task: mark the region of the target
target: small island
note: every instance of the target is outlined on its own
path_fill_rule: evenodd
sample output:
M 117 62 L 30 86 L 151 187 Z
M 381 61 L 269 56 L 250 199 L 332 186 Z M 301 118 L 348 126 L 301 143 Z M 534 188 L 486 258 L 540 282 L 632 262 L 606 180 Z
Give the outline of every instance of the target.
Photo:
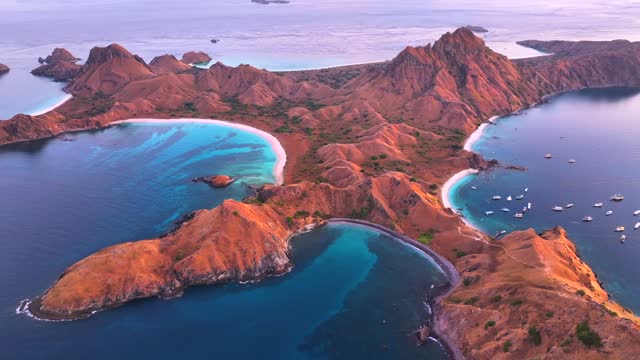
M 11 70 L 10 69 L 9 67 L 5 65 L 0 63 L 0 75 L 2 75 L 7 73 Z
M 490 31 L 481 26 L 467 25 L 466 24 L 465 28 L 473 32 L 478 33 L 486 33 Z
M 287 0 L 252 0 L 253 3 L 264 4 L 262 5 L 275 4 L 288 4 L 291 2 Z
M 236 179 L 226 175 L 215 175 L 213 176 L 207 176 L 195 178 L 191 181 L 196 182 L 200 182 L 205 183 L 214 188 L 223 188 L 228 186 L 237 180 Z

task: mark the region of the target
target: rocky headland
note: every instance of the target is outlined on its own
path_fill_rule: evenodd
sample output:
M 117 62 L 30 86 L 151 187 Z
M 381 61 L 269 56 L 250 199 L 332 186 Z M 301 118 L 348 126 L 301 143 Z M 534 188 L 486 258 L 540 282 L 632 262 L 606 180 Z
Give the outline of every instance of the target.
M 41 65 L 35 69 L 31 71 L 32 75 L 47 77 L 54 79 L 56 81 L 68 81 L 78 76 L 82 67 L 82 66 L 75 63 L 80 60 L 71 54 L 68 50 L 61 48 L 55 48 L 51 55 L 50 55 L 45 58 L 39 58 L 38 60 Z
M 635 315 L 611 301 L 560 227 L 539 235 L 531 231 L 512 233 L 498 243 L 464 225 L 459 216 L 443 208 L 438 190 L 451 175 L 468 168 L 487 168 L 492 163 L 463 149 L 464 139 L 491 116 L 508 114 L 535 104 L 550 94 L 592 86 L 640 86 L 640 42 L 527 42 L 554 55 L 514 61 L 492 51 L 468 29 L 461 28 L 424 47 L 408 47 L 389 62 L 303 72 L 273 73 L 246 65 L 231 67 L 218 63 L 207 69 L 185 68 L 169 56 L 148 64 L 118 45 L 94 49 L 79 73 L 65 89 L 75 97 L 55 110 L 37 117 L 21 115 L 0 123 L 0 142 L 4 144 L 52 136 L 67 131 L 105 127 L 116 121 L 134 118 L 223 118 L 275 134 L 287 152 L 285 185 L 260 187 L 256 195 L 240 202 L 228 200 L 215 209 L 197 211 L 173 232 L 162 237 L 111 246 L 71 265 L 46 292 L 29 303 L 29 310 L 40 319 L 74 319 L 136 299 L 154 296 L 171 297 L 181 293 L 188 286 L 257 279 L 289 270 L 289 238 L 297 232 L 334 217 L 366 220 L 415 239 L 423 239 L 430 249 L 453 264 L 462 278 L 435 308 L 437 332 L 457 349 L 458 356 L 482 359 L 505 358 L 600 358 L 627 359 L 640 352 L 640 322 Z M 583 321 L 602 338 L 599 346 L 587 347 L 575 330 Z

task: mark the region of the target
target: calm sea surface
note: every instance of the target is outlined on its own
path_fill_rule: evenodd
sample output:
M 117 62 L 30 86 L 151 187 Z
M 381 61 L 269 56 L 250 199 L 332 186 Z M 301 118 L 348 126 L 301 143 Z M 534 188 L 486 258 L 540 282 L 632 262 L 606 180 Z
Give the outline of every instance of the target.
M 474 144 L 473 150 L 501 162 L 525 166 L 528 171 L 517 171 L 501 169 L 467 177 L 455 185 L 451 193 L 453 208 L 459 208 L 471 223 L 492 235 L 501 230 L 513 231 L 532 227 L 539 231 L 558 225 L 563 226 L 577 246 L 581 255 L 594 270 L 605 287 L 616 300 L 636 313 L 640 313 L 640 269 L 637 265 L 640 258 L 640 229 L 634 231 L 634 225 L 640 221 L 640 217 L 632 214 L 640 208 L 640 139 L 640 90 L 626 88 L 588 89 L 554 97 L 549 103 L 525 111 L 522 115 L 498 119 L 495 126 L 488 126 L 482 138 Z M 513 218 L 528 202 L 532 202 L 532 210 L 526 212 L 523 219 Z M 625 226 L 626 241 L 623 245 L 619 240 L 620 234 L 613 231 L 618 226 Z M 618 203 L 609 200 L 616 193 L 622 193 L 626 199 Z M 574 207 L 558 212 L 550 210 L 555 206 L 565 206 L 572 203 Z M 521 194 L 526 195 L 523 200 L 505 201 L 507 196 L 515 197 Z M 594 218 L 589 224 L 580 220 L 587 215 Z M 604 202 L 604 207 L 600 209 L 592 207 L 596 202 Z M 501 201 L 492 200 L 493 195 L 503 196 Z M 494 211 L 495 215 L 485 216 L 484 211 Z M 503 207 L 511 209 L 509 213 L 500 212 Z M 544 159 L 546 153 L 552 154 L 552 159 Z M 606 216 L 605 211 L 613 211 L 612 215 Z
M 114 0 L 2 0 L 0 5 L 0 63 L 7 63 L 14 71 L 0 79 L 0 119 L 6 119 L 18 113 L 34 113 L 61 98 L 60 84 L 44 84 L 27 73 L 37 65 L 37 57 L 49 55 L 55 46 L 68 48 L 78 57 L 85 58 L 91 48 L 117 42 L 150 61 L 152 57 L 166 53 L 178 55 L 190 50 L 204 50 L 215 59 L 230 65 L 245 63 L 273 70 L 314 68 L 391 59 L 407 45 L 424 45 L 437 39 L 443 33 L 467 24 L 484 26 L 491 31 L 482 35 L 492 48 L 511 57 L 536 56 L 538 52 L 515 45 L 515 41 L 532 38 L 545 40 L 610 39 L 623 38 L 640 41 L 640 2 L 622 0 L 590 2 L 575 0 L 553 2 L 541 0 L 510 1 L 502 0 L 480 2 L 468 0 L 407 0 L 399 1 L 377 0 L 293 0 L 287 5 L 260 5 L 247 0 L 204 1 L 198 0 L 142 0 L 136 1 Z M 219 39 L 220 43 L 212 44 L 210 39 Z
M 256 135 L 221 126 L 197 124 L 124 124 L 102 131 L 68 134 L 65 141 L 56 139 L 0 148 L 0 274 L 0 347 L 3 359 L 116 358 L 151 358 L 162 359 L 214 357 L 226 359 L 285 358 L 447 358 L 446 353 L 435 340 L 416 348 L 412 332 L 430 317 L 425 301 L 429 296 L 431 286 L 446 283 L 444 275 L 421 253 L 380 233 L 355 226 L 332 225 L 297 237 L 293 242 L 294 271 L 282 277 L 268 279 L 256 284 L 236 284 L 188 289 L 181 298 L 169 300 L 151 299 L 132 303 L 82 320 L 70 322 L 43 322 L 14 312 L 20 300 L 41 294 L 67 266 L 108 245 L 158 236 L 173 228 L 174 222 L 192 210 L 214 207 L 226 198 L 240 199 L 250 194 L 247 185 L 274 182 L 275 155 L 266 141 Z M 241 178 L 226 189 L 214 189 L 190 181 L 194 177 L 221 173 Z

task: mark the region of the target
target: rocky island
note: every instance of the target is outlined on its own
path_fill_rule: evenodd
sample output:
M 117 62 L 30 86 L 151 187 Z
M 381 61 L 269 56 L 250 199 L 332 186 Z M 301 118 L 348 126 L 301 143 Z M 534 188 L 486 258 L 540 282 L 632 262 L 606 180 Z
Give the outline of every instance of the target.
M 7 73 L 11 70 L 10 69 L 9 67 L 5 65 L 0 63 L 0 75 L 2 75 Z
M 82 66 L 75 63 L 80 60 L 72 55 L 68 50 L 61 48 L 55 48 L 52 54 L 43 59 L 42 57 L 38 59 L 41 66 L 31 71 L 32 75 L 47 77 L 54 79 L 56 81 L 67 81 L 76 77 L 79 73 L 82 67 Z
M 606 86 L 640 86 L 640 42 L 527 42 L 531 46 L 552 50 L 552 56 L 513 61 L 492 51 L 468 29 L 461 28 L 424 47 L 408 47 L 389 62 L 313 71 L 273 73 L 246 65 L 231 67 L 218 63 L 208 69 L 186 68 L 168 55 L 149 64 L 117 44 L 92 50 L 86 63 L 65 89 L 75 97 L 53 111 L 40 116 L 19 115 L 0 124 L 0 144 L 5 144 L 52 136 L 68 131 L 103 128 L 119 120 L 135 118 L 222 118 L 257 128 L 275 135 L 288 153 L 284 185 L 266 185 L 244 201 L 227 200 L 215 209 L 193 212 L 179 228 L 163 237 L 120 244 L 102 250 L 68 267 L 43 294 L 28 304 L 31 314 L 44 319 L 75 319 L 140 298 L 177 296 L 188 286 L 257 279 L 289 270 L 289 238 L 296 233 L 334 217 L 365 220 L 415 239 L 422 239 L 443 261 L 454 265 L 461 281 L 451 278 L 453 290 L 441 298 L 435 308 L 435 331 L 450 345 L 456 356 L 478 359 L 513 358 L 631 358 L 640 352 L 640 319 L 610 299 L 561 227 L 537 235 L 533 230 L 511 233 L 498 243 L 465 225 L 459 216 L 442 206 L 439 189 L 451 175 L 468 168 L 489 168 L 488 161 L 463 149 L 464 139 L 491 116 L 512 113 L 537 103 L 550 94 L 587 87 Z
M 181 60 L 183 63 L 190 64 L 205 64 L 209 63 L 212 59 L 209 55 L 203 52 L 199 52 L 191 51 L 184 54 L 183 55 Z

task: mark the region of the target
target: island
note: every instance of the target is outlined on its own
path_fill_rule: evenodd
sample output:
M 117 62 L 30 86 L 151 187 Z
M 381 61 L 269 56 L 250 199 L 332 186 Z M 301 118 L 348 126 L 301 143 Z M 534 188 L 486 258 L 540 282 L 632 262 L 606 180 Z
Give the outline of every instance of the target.
M 184 54 L 183 55 L 181 60 L 183 63 L 190 64 L 205 64 L 209 63 L 212 59 L 209 55 L 203 52 L 199 51 L 200 52 L 191 51 Z
M 219 207 L 193 212 L 174 231 L 162 237 L 118 244 L 101 250 L 71 265 L 58 276 L 51 274 L 52 286 L 25 305 L 35 318 L 59 320 L 77 319 L 142 298 L 178 296 L 190 286 L 254 280 L 286 273 L 293 265 L 289 257 L 289 238 L 336 217 L 370 223 L 409 238 L 416 247 L 432 252 L 448 275 L 451 288 L 434 303 L 435 327 L 420 334 L 435 332 L 449 347 L 456 358 L 492 359 L 506 357 L 528 359 L 543 356 L 550 358 L 632 358 L 640 352 L 640 318 L 610 299 L 589 266 L 582 261 L 564 229 L 558 227 L 539 234 L 532 230 L 514 232 L 497 241 L 465 225 L 460 216 L 445 207 L 441 196 L 448 179 L 469 168 L 487 171 L 496 164 L 463 148 L 465 139 L 492 116 L 510 114 L 535 105 L 551 94 L 588 87 L 617 86 L 640 86 L 640 43 L 623 41 L 579 42 L 527 42 L 554 53 L 546 57 L 512 60 L 491 50 L 471 31 L 462 27 L 423 47 L 407 47 L 389 62 L 317 70 L 273 73 L 244 64 L 233 68 L 217 62 L 210 69 L 184 68 L 175 57 L 165 56 L 152 66 L 117 44 L 92 49 L 82 70 L 64 89 L 75 97 L 56 109 L 40 116 L 19 115 L 0 123 L 0 145 L 50 137 L 69 131 L 104 128 L 124 119 L 219 119 L 256 128 L 274 135 L 288 154 L 282 185 L 264 185 L 244 201 L 226 200 Z
M 215 175 L 213 176 L 208 176 L 195 178 L 191 181 L 196 182 L 201 182 L 209 185 L 214 188 L 223 188 L 228 186 L 237 180 L 236 179 L 226 175 Z
M 0 75 L 2 75 L 7 73 L 11 70 L 10 69 L 9 67 L 5 65 L 0 63 Z
M 250 0 L 254 3 L 262 4 L 266 5 L 271 4 L 288 4 L 291 2 L 288 0 Z

